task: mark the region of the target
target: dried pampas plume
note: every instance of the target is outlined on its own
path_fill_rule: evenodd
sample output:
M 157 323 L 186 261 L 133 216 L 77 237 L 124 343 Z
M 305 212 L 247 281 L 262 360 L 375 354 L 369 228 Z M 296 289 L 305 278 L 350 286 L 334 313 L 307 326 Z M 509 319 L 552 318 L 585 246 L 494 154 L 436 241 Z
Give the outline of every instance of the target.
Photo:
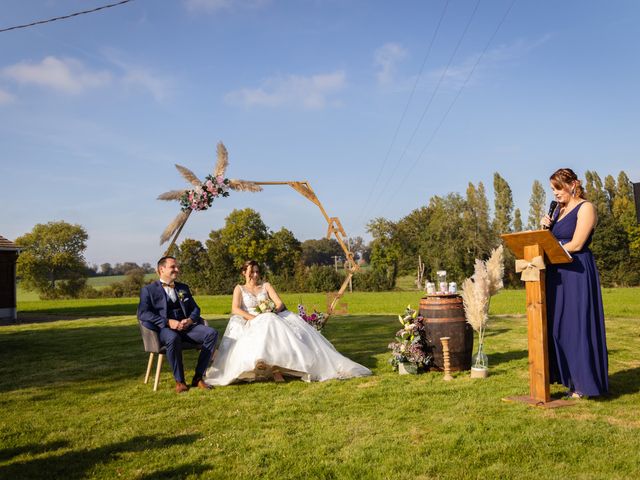
M 462 294 L 467 322 L 479 333 L 483 331 L 486 326 L 488 319 L 489 295 L 489 278 L 486 266 L 482 261 L 476 259 L 475 266 L 475 273 L 471 278 L 467 278 L 463 283 L 463 289 Z
M 192 171 L 185 167 L 177 164 L 175 164 L 176 169 L 178 170 L 183 177 L 184 178 L 190 183 L 196 187 L 201 185 L 202 183 L 198 178 Z
M 222 142 L 217 143 L 217 161 L 216 165 L 214 169 L 214 176 L 224 176 L 229 163 L 228 160 L 228 152 L 226 148 Z
M 173 190 L 161 194 L 156 198 L 159 200 L 171 201 L 174 200 L 180 200 L 180 199 L 185 192 L 184 190 Z
M 501 245 L 492 251 L 490 258 L 486 262 L 486 268 L 488 275 L 490 287 L 489 295 L 492 296 L 496 294 L 499 290 L 503 288 L 504 266 L 503 257 L 504 249 L 502 245 Z
M 161 245 L 170 239 L 173 234 L 182 229 L 188 218 L 191 212 L 191 210 L 187 211 L 181 211 L 174 219 L 166 228 L 163 232 L 161 236 L 160 243 Z
M 236 179 L 229 179 L 229 187 L 234 190 L 240 191 L 257 192 L 262 191 L 262 187 L 255 182 Z
M 467 322 L 478 332 L 480 344 L 482 343 L 489 316 L 488 317 L 490 298 L 492 296 L 503 287 L 503 277 L 504 273 L 503 258 L 503 246 L 500 246 L 493 250 L 490 257 L 486 262 L 476 259 L 474 267 L 474 275 L 463 282 L 462 289 L 462 294 Z

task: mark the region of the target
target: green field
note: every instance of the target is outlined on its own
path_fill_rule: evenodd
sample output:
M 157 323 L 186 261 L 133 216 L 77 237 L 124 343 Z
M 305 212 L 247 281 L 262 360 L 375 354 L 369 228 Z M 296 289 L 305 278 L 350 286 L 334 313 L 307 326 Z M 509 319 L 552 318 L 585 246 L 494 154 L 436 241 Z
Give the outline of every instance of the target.
M 128 298 L 41 301 L 37 300 L 25 300 L 19 295 L 18 300 L 19 317 L 32 318 L 70 315 L 81 316 L 135 314 L 138 298 Z M 400 314 L 408 304 L 417 308 L 421 295 L 418 291 L 395 291 L 393 292 L 357 292 L 352 294 L 346 293 L 342 300 L 346 305 L 347 312 L 352 315 L 393 314 Z M 640 319 L 640 288 L 625 288 L 603 289 L 603 297 L 606 317 Z M 503 290 L 491 299 L 490 315 L 525 315 L 525 297 L 524 290 Z M 204 317 L 214 315 L 228 315 L 230 311 L 231 295 L 196 296 Z M 326 311 L 327 298 L 325 294 L 303 293 L 305 294 L 282 294 L 283 299 L 290 308 L 294 309 L 301 300 L 309 309 L 315 306 L 318 310 Z
M 374 370 L 374 377 L 310 384 L 297 381 L 237 385 L 175 395 L 169 368 L 164 368 L 158 393 L 141 381 L 147 362 L 134 315 L 100 316 L 110 309 L 133 309 L 135 299 L 128 302 L 55 306 L 54 311 L 84 310 L 89 318 L 0 327 L 0 403 L 0 479 L 66 478 L 139 479 L 164 478 L 380 479 L 624 479 L 636 477 L 640 464 L 640 359 L 639 320 L 618 318 L 608 322 L 611 395 L 603 399 L 583 400 L 568 409 L 544 410 L 501 401 L 504 396 L 526 394 L 528 387 L 526 319 L 522 318 L 494 318 L 486 339 L 491 375 L 487 380 L 471 380 L 466 373 L 457 373 L 453 382 L 443 382 L 440 372 L 401 377 L 389 368 L 387 345 L 399 325 L 393 315 L 348 315 L 329 323 L 324 333 L 341 352 Z M 348 307 L 354 310 L 373 305 L 375 310 L 397 311 L 409 298 L 355 295 Z M 213 312 L 229 307 L 225 297 L 202 297 L 201 302 L 214 327 L 223 331 L 228 317 Z M 187 374 L 192 373 L 196 352 L 185 352 Z M 30 313 L 46 312 L 48 307 L 29 303 Z M 558 397 L 561 388 L 552 386 L 552 393 Z M 510 291 L 500 295 L 515 301 Z M 639 308 L 637 295 L 632 310 Z M 493 304 L 509 306 L 497 299 Z

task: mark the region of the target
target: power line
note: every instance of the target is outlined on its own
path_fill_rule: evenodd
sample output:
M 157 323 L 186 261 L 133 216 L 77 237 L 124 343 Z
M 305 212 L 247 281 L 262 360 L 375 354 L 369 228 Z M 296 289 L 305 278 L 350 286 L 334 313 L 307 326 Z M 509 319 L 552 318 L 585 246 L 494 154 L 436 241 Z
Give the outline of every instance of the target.
M 512 0 L 512 1 L 493 33 L 487 42 L 483 50 L 477 59 L 466 78 L 441 119 L 429 138 L 426 144 L 418 156 L 405 175 L 400 183 L 401 186 L 407 179 L 420 160 L 442 126 L 451 111 L 484 55 L 488 49 L 517 0 Z M 387 199 L 388 205 L 395 196 L 397 192 L 396 189 L 389 199 Z
M 397 138 L 398 134 L 414 95 L 418 84 L 427 61 L 429 57 L 434 43 L 445 15 L 450 0 L 447 0 L 441 13 L 440 17 L 424 58 L 418 74 L 414 83 L 413 87 L 395 131 L 393 137 L 383 161 L 382 165 L 379 170 L 376 178 L 370 190 L 358 220 L 359 221 L 364 217 L 365 211 L 371 197 L 377 186 L 383 172 L 385 168 L 391 152 Z
M 425 117 L 428 112 L 433 101 L 438 92 L 443 81 L 447 74 L 455 56 L 465 37 L 478 9 L 481 0 L 477 0 L 477 1 L 470 17 L 466 24 L 461 36 L 458 41 L 451 55 L 445 68 L 441 74 L 439 80 L 416 125 L 401 155 L 396 163 L 396 167 L 392 170 L 388 185 L 390 184 L 398 167 L 399 167 L 415 137 Z M 378 196 L 371 206 L 370 210 L 376 207 L 381 197 L 382 196 Z
M 37 21 L 27 24 L 19 25 L 6 28 L 0 29 L 0 33 L 18 29 L 26 28 L 38 25 L 71 18 L 77 16 L 95 12 L 106 9 L 114 7 L 131 2 L 132 0 L 123 0 L 119 2 L 101 6 L 93 9 L 78 12 L 63 16 L 51 18 L 51 19 Z

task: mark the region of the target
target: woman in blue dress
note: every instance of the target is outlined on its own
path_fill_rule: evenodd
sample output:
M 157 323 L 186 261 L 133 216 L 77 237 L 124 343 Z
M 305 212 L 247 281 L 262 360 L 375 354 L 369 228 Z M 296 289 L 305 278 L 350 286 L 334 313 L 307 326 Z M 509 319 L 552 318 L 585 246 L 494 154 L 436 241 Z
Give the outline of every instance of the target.
M 551 231 L 573 258 L 571 263 L 546 266 L 546 288 L 550 379 L 552 383 L 561 383 L 569 389 L 568 395 L 577 398 L 602 395 L 608 393 L 608 359 L 599 275 L 592 253 L 589 248 L 597 221 L 597 214 L 593 204 L 587 201 L 580 181 L 571 169 L 564 168 L 556 171 L 550 178 L 551 188 L 558 206 L 551 217 L 545 216 L 540 223 Z

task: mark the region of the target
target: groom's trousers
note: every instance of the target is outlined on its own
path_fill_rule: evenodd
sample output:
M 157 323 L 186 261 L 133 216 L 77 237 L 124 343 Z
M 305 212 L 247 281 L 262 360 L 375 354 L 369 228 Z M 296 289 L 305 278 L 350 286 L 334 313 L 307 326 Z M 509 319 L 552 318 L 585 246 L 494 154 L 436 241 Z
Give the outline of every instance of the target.
M 200 324 L 196 324 L 186 331 L 181 331 L 173 330 L 167 327 L 161 329 L 159 333 L 160 344 L 166 347 L 166 357 L 171 366 L 175 380 L 179 382 L 185 383 L 184 371 L 182 355 L 182 347 L 183 341 L 200 344 L 202 345 L 195 371 L 195 377 L 201 378 L 203 376 L 212 356 L 218 336 L 218 332 L 213 328 Z

